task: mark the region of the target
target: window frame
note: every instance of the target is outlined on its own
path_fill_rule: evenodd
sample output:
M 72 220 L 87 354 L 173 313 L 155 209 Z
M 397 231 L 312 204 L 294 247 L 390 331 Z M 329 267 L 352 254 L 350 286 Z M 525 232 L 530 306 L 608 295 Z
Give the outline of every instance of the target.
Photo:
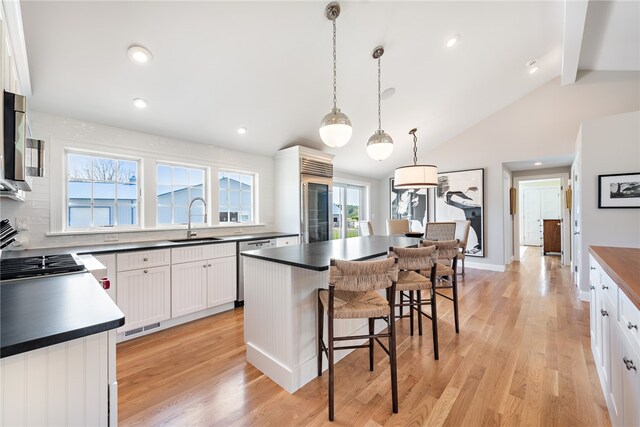
M 206 206 L 205 213 L 208 221 L 195 223 L 201 227 L 210 227 L 212 223 L 210 214 L 211 210 L 211 198 L 209 192 L 210 182 L 210 167 L 201 165 L 160 160 L 156 160 L 154 170 L 155 186 L 154 190 L 155 198 L 155 210 L 154 214 L 155 218 L 155 229 L 169 229 L 184 228 L 188 227 L 188 223 L 174 223 L 174 208 L 188 207 L 189 206 L 177 206 L 174 204 L 173 189 L 174 185 L 172 172 L 172 181 L 171 185 L 172 189 L 171 206 L 159 205 L 158 200 L 159 195 L 158 192 L 158 166 L 165 166 L 173 168 L 179 167 L 182 168 L 200 170 L 204 172 L 203 187 L 203 197 L 206 202 Z M 172 223 L 159 223 L 158 210 L 159 206 L 170 207 L 171 211 Z M 189 203 L 192 200 L 189 197 Z
M 139 157 L 121 155 L 104 152 L 65 147 L 63 150 L 63 202 L 64 206 L 63 219 L 63 231 L 68 232 L 99 231 L 109 232 L 128 231 L 134 231 L 143 229 L 143 206 L 144 202 L 143 197 L 143 159 Z M 122 225 L 118 224 L 103 226 L 90 225 L 86 227 L 74 227 L 69 224 L 70 217 L 69 212 L 70 207 L 69 200 L 69 154 L 84 156 L 106 158 L 110 160 L 135 162 L 137 166 L 137 174 L 136 178 L 137 192 L 136 204 L 137 212 L 137 224 Z M 93 184 L 94 182 L 93 175 L 89 182 L 92 184 L 91 193 L 91 202 L 92 220 L 94 206 L 93 199 Z M 115 186 L 114 211 L 117 207 L 117 186 L 122 183 L 118 182 L 116 177 Z M 117 214 L 114 220 L 117 223 Z
M 332 240 L 336 240 L 349 238 L 348 233 L 347 221 L 348 205 L 347 201 L 348 197 L 347 191 L 350 189 L 356 189 L 360 192 L 359 203 L 359 217 L 357 229 L 357 236 L 351 236 L 355 237 L 361 236 L 360 222 L 366 221 L 370 221 L 370 217 L 369 213 L 370 209 L 369 202 L 369 195 L 370 189 L 367 183 L 355 181 L 338 179 L 334 179 L 332 187 L 332 197 L 331 204 L 333 209 L 333 196 L 335 188 L 340 188 L 344 190 L 344 202 L 341 211 L 343 222 L 341 225 L 339 235 L 337 239 L 333 239 L 333 230 L 332 233 Z
M 244 170 L 237 170 L 226 168 L 219 168 L 217 176 L 217 186 L 218 186 L 216 218 L 218 221 L 218 225 L 225 226 L 253 225 L 259 223 L 258 210 L 258 185 L 259 175 L 257 172 Z M 234 222 L 228 220 L 226 221 L 220 221 L 221 206 L 223 205 L 220 199 L 220 194 L 221 190 L 220 183 L 220 175 L 224 173 L 229 174 L 237 174 L 241 176 L 251 176 L 253 181 L 251 191 L 251 220 L 243 222 L 242 221 Z M 242 208 L 242 190 L 240 190 L 239 207 Z M 225 203 L 227 210 L 228 219 L 230 219 L 229 203 Z M 227 191 L 231 189 L 228 188 Z

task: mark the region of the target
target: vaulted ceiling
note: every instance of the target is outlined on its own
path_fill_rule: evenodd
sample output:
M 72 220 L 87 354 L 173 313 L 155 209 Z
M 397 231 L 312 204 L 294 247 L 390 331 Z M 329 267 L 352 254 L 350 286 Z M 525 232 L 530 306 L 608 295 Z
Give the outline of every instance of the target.
M 331 24 L 324 16 L 325 3 L 313 1 L 285 2 L 206 2 L 162 1 L 96 2 L 22 1 L 22 12 L 33 94 L 31 109 L 212 145 L 271 156 L 280 148 L 299 144 L 334 152 L 336 168 L 364 176 L 381 177 L 413 157 L 408 129 L 419 127 L 419 153 L 442 143 L 560 74 L 562 68 L 564 3 L 560 1 L 512 2 L 381 2 L 363 1 L 343 2 L 338 24 L 338 106 L 351 118 L 354 130 L 352 139 L 346 147 L 330 151 L 319 141 L 318 124 L 331 107 Z M 616 2 L 615 6 L 589 4 L 579 66 L 594 69 L 639 69 L 638 2 Z M 368 158 L 365 145 L 377 126 L 377 68 L 370 51 L 380 44 L 387 49 L 382 59 L 382 89 L 393 87 L 396 94 L 382 103 L 382 127 L 394 138 L 396 147 L 391 157 L 380 163 Z M 142 67 L 127 58 L 127 48 L 138 43 L 153 53 L 153 61 Z M 137 110 L 131 100 L 139 97 L 148 100 L 148 109 Z M 444 47 L 447 40 L 458 33 L 460 40 L 453 48 Z M 539 71 L 529 75 L 526 63 L 535 59 Z M 239 126 L 248 128 L 244 136 L 237 133 Z

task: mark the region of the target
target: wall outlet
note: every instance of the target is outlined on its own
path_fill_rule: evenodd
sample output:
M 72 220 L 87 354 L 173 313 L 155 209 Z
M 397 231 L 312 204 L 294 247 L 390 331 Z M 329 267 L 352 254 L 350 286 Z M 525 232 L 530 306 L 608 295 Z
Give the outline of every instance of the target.
M 29 218 L 27 217 L 16 217 L 16 229 L 20 231 L 25 231 L 29 230 Z
M 118 242 L 119 239 L 117 234 L 108 234 L 104 235 L 104 242 Z

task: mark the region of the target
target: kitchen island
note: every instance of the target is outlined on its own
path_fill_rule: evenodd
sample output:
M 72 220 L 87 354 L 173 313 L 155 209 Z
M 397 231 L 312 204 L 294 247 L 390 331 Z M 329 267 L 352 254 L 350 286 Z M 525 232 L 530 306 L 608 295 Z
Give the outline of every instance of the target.
M 386 256 L 389 246 L 411 247 L 419 244 L 419 239 L 394 236 L 368 236 L 243 252 L 245 284 L 244 337 L 247 350 L 247 360 L 253 365 L 290 393 L 294 392 L 317 376 L 316 354 L 316 338 L 317 288 L 327 288 L 330 258 L 357 261 L 373 259 Z M 355 335 L 367 333 L 367 322 L 363 319 L 342 319 L 335 324 L 336 335 Z M 348 351 L 336 352 L 336 362 L 347 355 Z M 377 322 L 379 330 L 383 328 L 382 322 Z

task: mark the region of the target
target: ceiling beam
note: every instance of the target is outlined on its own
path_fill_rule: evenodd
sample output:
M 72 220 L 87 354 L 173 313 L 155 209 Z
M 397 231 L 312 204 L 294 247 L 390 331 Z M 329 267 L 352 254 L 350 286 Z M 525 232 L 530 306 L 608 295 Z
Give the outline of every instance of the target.
M 562 86 L 575 83 L 578 69 L 586 19 L 588 4 L 588 0 L 565 0 L 564 7 L 564 31 L 562 60 L 561 83 Z

